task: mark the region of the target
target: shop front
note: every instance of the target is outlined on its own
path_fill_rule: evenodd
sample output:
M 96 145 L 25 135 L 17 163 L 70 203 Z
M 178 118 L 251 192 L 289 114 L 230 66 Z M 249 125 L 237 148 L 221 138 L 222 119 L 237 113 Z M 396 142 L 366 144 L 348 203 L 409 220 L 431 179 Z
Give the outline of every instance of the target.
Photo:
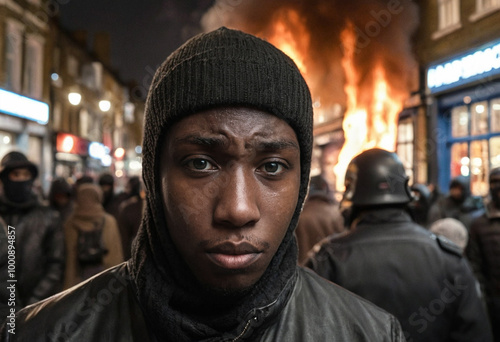
M 21 151 L 27 155 L 28 159 L 35 163 L 39 168 L 40 177 L 38 179 L 43 190 L 47 190 L 51 180 L 52 159 L 51 148 L 47 124 L 49 120 L 49 104 L 11 92 L 0 88 L 0 158 L 10 151 L 15 150 Z
M 436 165 L 439 187 L 446 192 L 451 179 L 460 175 L 469 177 L 471 185 L 471 190 L 474 195 L 483 196 L 488 195 L 488 174 L 492 168 L 500 166 L 500 41 L 495 41 L 473 50 L 431 66 L 427 71 L 427 84 L 429 99 L 429 114 L 435 126 L 430 131 L 430 138 L 435 142 L 436 150 Z

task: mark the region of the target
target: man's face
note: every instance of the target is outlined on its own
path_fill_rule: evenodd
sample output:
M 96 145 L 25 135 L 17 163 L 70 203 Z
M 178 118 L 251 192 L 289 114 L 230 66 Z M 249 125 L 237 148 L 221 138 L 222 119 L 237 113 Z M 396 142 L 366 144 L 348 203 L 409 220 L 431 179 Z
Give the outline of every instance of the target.
M 464 189 L 460 186 L 454 186 L 449 189 L 449 194 L 451 198 L 457 201 L 462 201 L 464 198 Z
M 10 181 L 16 182 L 20 182 L 27 181 L 32 179 L 32 175 L 29 169 L 27 168 L 16 168 L 9 172 L 8 177 Z
M 180 254 L 198 280 L 208 287 L 226 291 L 242 290 L 252 286 L 263 275 L 284 237 L 297 204 L 300 184 L 300 149 L 294 130 L 281 119 L 258 110 L 242 108 L 230 108 L 208 111 L 192 115 L 176 123 L 168 132 L 161 155 L 161 173 L 163 204 L 169 233 Z

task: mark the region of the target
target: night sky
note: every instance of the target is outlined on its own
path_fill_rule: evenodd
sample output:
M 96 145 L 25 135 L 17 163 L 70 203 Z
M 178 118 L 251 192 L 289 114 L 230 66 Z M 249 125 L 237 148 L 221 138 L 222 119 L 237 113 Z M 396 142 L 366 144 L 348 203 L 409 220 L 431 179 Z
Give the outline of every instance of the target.
M 212 0 L 147 0 L 143 1 L 131 0 L 70 0 L 62 1 L 59 7 L 61 25 L 70 30 L 83 29 L 89 31 L 89 41 L 93 33 L 99 31 L 106 31 L 110 33 L 111 39 L 111 64 L 113 69 L 117 70 L 122 80 L 126 82 L 135 80 L 145 93 L 150 83 L 154 71 L 169 54 L 188 39 L 201 31 L 200 20 L 202 16 L 212 4 Z

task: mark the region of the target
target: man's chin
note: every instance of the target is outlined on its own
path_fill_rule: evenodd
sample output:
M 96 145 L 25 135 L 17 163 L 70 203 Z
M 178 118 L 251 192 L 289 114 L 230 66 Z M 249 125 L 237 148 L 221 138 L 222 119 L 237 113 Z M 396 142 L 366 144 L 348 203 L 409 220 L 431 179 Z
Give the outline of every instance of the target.
M 236 299 L 246 296 L 252 289 L 253 285 L 247 286 L 229 284 L 225 284 L 222 286 L 217 286 L 211 285 L 205 287 L 208 295 L 212 295 L 219 298 Z

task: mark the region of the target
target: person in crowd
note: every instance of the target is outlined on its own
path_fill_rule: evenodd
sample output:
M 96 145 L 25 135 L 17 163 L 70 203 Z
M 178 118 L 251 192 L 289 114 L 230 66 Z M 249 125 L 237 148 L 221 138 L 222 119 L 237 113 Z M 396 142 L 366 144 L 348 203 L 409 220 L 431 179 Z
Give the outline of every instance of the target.
M 20 312 L 16 321 L 16 337 L 31 341 L 50 336 L 52 340 L 80 341 L 96 339 L 142 341 L 404 341 L 400 325 L 394 317 L 367 301 L 298 266 L 294 230 L 307 192 L 312 149 L 312 103 L 308 87 L 292 60 L 268 42 L 248 34 L 225 27 L 194 37 L 168 57 L 155 74 L 146 103 L 143 145 L 143 177 L 147 191 L 145 212 L 134 246 L 131 260 L 101 274 L 79 286 Z
M 79 177 L 78 177 L 74 184 L 75 186 L 75 191 L 76 193 L 76 189 L 79 185 L 86 184 L 93 184 L 94 182 L 94 178 L 91 176 L 87 175 L 83 175 Z
M 15 237 L 14 249 L 15 253 L 15 272 L 8 275 L 14 280 L 16 310 L 39 301 L 61 291 L 63 275 L 65 255 L 63 234 L 61 221 L 57 212 L 42 204 L 32 190 L 32 186 L 38 175 L 38 167 L 19 151 L 11 151 L 0 160 L 0 180 L 2 187 L 2 192 L 0 196 L 0 216 L 9 229 L 10 234 Z M 10 250 L 7 245 L 2 245 L 0 252 L 0 260 L 7 260 Z M 8 272 L 8 263 L 1 263 L 0 272 L 4 277 Z M 5 305 L 11 297 L 1 297 L 0 302 Z M 1 295 L 10 293 L 0 292 Z M 2 286 L 8 286 L 5 282 Z
M 458 247 L 447 240 L 433 234 L 413 221 L 407 211 L 407 205 L 412 198 L 403 164 L 395 153 L 375 148 L 363 152 L 354 158 L 348 166 L 345 178 L 346 187 L 341 205 L 346 202 L 352 206 L 351 230 L 342 235 L 329 237 L 305 264 L 320 275 L 374 303 L 396 316 L 401 324 L 408 341 L 422 342 L 455 341 L 491 341 L 491 330 L 476 279 Z
M 435 234 L 446 238 L 458 246 L 463 253 L 465 253 L 465 249 L 468 243 L 469 233 L 467 229 L 464 224 L 456 219 L 452 218 L 443 218 L 445 219 L 440 219 L 434 222 L 429 228 L 430 231 Z
M 428 215 L 430 207 L 431 206 L 430 201 L 431 193 L 425 184 L 416 183 L 411 186 L 411 188 L 413 199 L 409 204 L 409 208 L 413 218 L 418 224 L 424 227 L 427 227 L 428 221 Z
M 49 204 L 51 208 L 59 213 L 61 222 L 64 223 L 72 212 L 74 207 L 73 196 L 73 190 L 70 184 L 63 177 L 58 177 L 52 181 L 49 191 L 48 200 L 49 198 Z
M 484 207 L 481 198 L 471 194 L 469 181 L 467 177 L 463 176 L 457 176 L 450 181 L 449 188 L 449 192 L 448 196 L 443 197 L 432 205 L 429 211 L 428 220 L 429 225 L 438 220 L 444 218 L 454 218 L 462 222 L 467 228 L 469 231 L 472 220 L 481 215 L 484 211 Z
M 489 174 L 489 196 L 486 200 L 486 210 L 484 214 L 473 221 L 471 225 L 469 243 L 466 250 L 467 255 L 480 282 L 485 294 L 488 309 L 494 332 L 495 341 L 500 341 L 500 234 L 500 167 L 496 167 L 491 170 Z
M 140 225 L 142 217 L 144 200 L 141 193 L 142 189 L 141 181 L 139 177 L 135 176 L 129 179 L 126 186 L 125 191 L 128 197 L 120 206 L 118 218 L 118 225 L 122 242 L 122 246 L 125 260 L 128 260 L 131 256 L 131 248 L 132 242 L 136 235 Z
M 301 213 L 296 230 L 296 234 L 299 254 L 298 258 L 299 264 L 302 264 L 305 260 L 309 251 L 313 248 L 314 245 L 327 236 L 344 231 L 344 227 L 343 218 L 338 208 L 338 202 L 335 200 L 327 182 L 323 176 L 319 175 L 311 178 L 308 195 Z
M 87 183 L 79 186 L 77 190 L 75 207 L 74 211 L 67 221 L 64 227 L 66 248 L 67 252 L 64 282 L 64 288 L 66 289 L 75 285 L 106 269 L 119 264 L 124 261 L 120 236 L 116 221 L 114 217 L 104 211 L 102 204 L 102 193 L 100 189 L 97 185 Z
M 114 178 L 111 174 L 107 173 L 102 173 L 99 178 L 98 183 L 101 188 L 103 195 L 103 206 L 105 211 L 113 216 L 117 221 L 118 219 L 120 206 L 122 202 L 126 199 L 127 195 L 124 193 L 115 194 L 115 182 Z

